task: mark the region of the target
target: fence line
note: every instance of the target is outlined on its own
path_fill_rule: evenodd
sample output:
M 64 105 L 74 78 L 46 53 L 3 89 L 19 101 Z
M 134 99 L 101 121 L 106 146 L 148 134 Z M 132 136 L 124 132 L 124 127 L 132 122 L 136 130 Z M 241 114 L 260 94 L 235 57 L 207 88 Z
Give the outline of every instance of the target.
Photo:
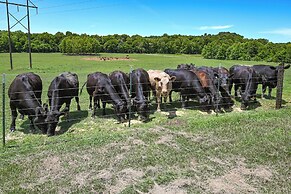
M 6 91 L 5 86 L 6 81 L 5 74 L 3 74 L 2 77 L 2 87 L 3 91 L 2 100 L 2 132 L 3 138 L 2 136 L 3 140 L 3 147 L 5 147 L 5 127 L 6 129 L 5 120 L 5 89 Z
M 4 73 L 2 78 L 3 95 L 3 99 L 2 114 L 3 118 L 2 122 L 3 132 L 2 131 L 3 137 L 3 147 L 5 144 L 5 123 L 6 119 L 5 115 L 5 111 L 7 111 L 5 107 L 5 93 L 6 89 L 5 85 L 7 80 L 5 75 Z M 283 66 L 283 71 L 279 74 L 278 72 L 278 87 L 276 88 L 282 90 L 283 84 L 284 68 L 284 63 Z M 131 100 L 132 94 L 132 80 L 131 78 L 132 68 L 131 66 L 129 77 L 130 81 L 129 88 L 129 96 Z M 212 104 L 207 104 L 209 105 L 203 105 L 187 106 L 187 108 L 192 109 L 197 108 L 210 107 L 211 109 Z M 131 112 L 135 114 L 137 113 L 136 111 L 132 112 L 131 108 L 132 106 L 132 102 L 130 102 L 129 111 L 129 128 L 131 124 Z M 101 118 L 111 117 L 115 117 L 117 115 L 115 114 L 106 114 L 108 115 L 97 116 Z M 78 89 L 78 94 L 79 92 L 80 87 L 75 87 L 77 88 L 56 89 L 57 91 L 68 90 Z M 219 96 L 219 90 L 221 82 L 220 83 L 221 78 L 215 78 L 218 82 L 217 93 Z M 182 83 L 192 81 L 197 81 L 197 79 L 193 79 L 195 80 L 177 81 L 171 82 L 174 83 Z M 218 106 L 216 107 L 221 106 L 227 105 L 230 103 L 220 103 L 215 105 Z M 172 111 L 176 109 L 176 107 L 168 109 L 163 109 L 161 110 L 168 111 Z M 149 113 L 151 114 L 157 111 L 155 110 L 149 110 L 144 112 Z M 79 120 L 79 121 L 83 119 L 68 119 L 67 122 L 75 121 Z M 41 92 L 43 96 L 44 92 L 48 92 L 48 90 L 43 90 L 41 91 L 33 91 L 36 92 Z M 59 99 L 71 97 L 76 97 L 74 96 L 67 96 L 63 97 L 58 97 Z M 172 105 L 173 103 L 177 103 L 177 101 L 170 103 L 161 103 L 168 105 L 168 104 Z M 220 96 L 221 99 L 229 99 L 229 97 L 226 97 Z M 252 82 L 256 84 L 260 84 L 263 82 L 256 81 L 258 82 Z M 110 94 L 100 94 L 100 96 L 105 95 L 103 96 L 107 96 Z M 274 82 L 277 78 L 277 77 L 272 77 L 272 78 Z M 185 88 L 188 89 L 196 89 L 193 87 Z M 108 103 L 113 102 L 110 100 L 104 102 Z M 262 77 L 253 77 L 256 79 L 260 79 Z M 33 108 L 26 108 L 28 109 L 22 109 L 24 110 L 28 110 Z M 280 94 L 282 99 L 282 91 L 281 90 Z M 18 93 L 28 93 L 26 92 L 15 92 Z M 80 103 L 81 105 L 85 102 L 81 101 Z M 28 124 L 25 124 L 24 127 L 29 126 Z M 140 83 L 143 84 L 149 85 L 148 83 Z M 119 94 L 121 93 L 117 92 L 113 94 Z M 281 101 L 280 108 L 282 104 L 282 100 L 281 98 Z M 279 85 L 279 81 L 283 83 Z M 149 90 L 145 92 L 149 92 L 153 90 Z M 277 98 L 278 98 L 278 91 L 277 89 Z M 206 93 L 205 91 L 205 94 L 213 94 L 211 93 Z M 213 81 L 213 79 L 206 79 L 209 80 Z M 48 98 L 45 98 L 46 101 L 48 101 Z M 112 85 L 113 87 L 119 85 Z M 149 103 L 149 105 L 154 105 L 151 103 Z M 90 88 L 96 88 L 94 87 L 87 87 Z M 277 106 L 277 100 L 276 102 L 276 108 Z M 194 94 L 189 94 L 192 95 L 196 95 Z M 8 75 L 12 75 L 14 74 L 10 74 Z M 21 99 L 24 100 L 26 99 Z
M 73 90 L 77 89 L 80 90 L 80 87 L 73 87 L 69 88 L 60 89 L 46 90 L 36 90 L 32 92 L 36 93 L 40 92 L 43 93 L 41 94 L 46 93 L 50 91 L 54 92 L 55 91 L 64 91 Z M 178 83 L 188 83 L 190 81 L 200 81 L 195 79 L 194 80 L 178 81 L 171 82 L 173 83 L 171 84 Z M 9 94 L 22 94 L 27 93 L 27 91 L 25 92 L 14 92 Z M 256 84 L 260 84 L 263 82 L 259 81 L 255 81 L 257 82 L 252 82 L 252 83 Z M 140 85 L 150 85 L 147 83 L 140 83 Z M 97 87 L 95 86 L 93 87 L 85 87 L 87 88 L 91 88 L 93 89 Z M 116 85 L 110 84 L 114 87 L 115 86 L 119 86 L 121 85 Z M 198 87 L 191 87 L 192 89 L 196 89 Z M 112 94 L 121 94 L 118 92 L 114 93 Z M 242 78 L 240 79 L 235 79 L 238 80 L 245 80 Z M 211 80 L 211 81 L 214 79 L 205 79 L 207 80 Z M 64 98 L 68 97 L 72 97 L 70 96 L 65 96 Z M 148 90 L 146 91 L 152 91 L 152 89 Z M 180 88 L 178 89 L 182 89 L 184 88 Z M 80 93 L 77 95 L 81 95 Z M 190 88 L 189 86 L 187 89 Z M 276 81 L 275 79 L 274 81 Z M 60 96 L 59 98 L 61 98 Z

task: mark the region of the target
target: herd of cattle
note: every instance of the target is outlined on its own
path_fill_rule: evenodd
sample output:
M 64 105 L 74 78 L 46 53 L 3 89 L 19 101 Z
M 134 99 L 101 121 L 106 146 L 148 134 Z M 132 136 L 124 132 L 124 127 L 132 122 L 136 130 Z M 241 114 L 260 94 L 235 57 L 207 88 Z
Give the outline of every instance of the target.
M 151 90 L 155 97 L 157 105 L 157 111 L 161 111 L 161 105 L 163 98 L 166 103 L 168 96 L 171 103 L 172 101 L 172 91 L 179 92 L 182 108 L 187 108 L 189 99 L 197 100 L 201 108 L 208 110 L 220 111 L 223 109 L 228 109 L 232 107 L 234 103 L 231 94 L 232 87 L 234 84 L 235 97 L 239 97 L 241 101 L 241 109 L 247 109 L 251 100 L 256 101 L 256 93 L 258 84 L 262 84 L 262 98 L 264 95 L 268 86 L 269 90 L 268 96 L 271 97 L 271 90 L 277 86 L 277 79 L 278 67 L 267 65 L 256 65 L 252 66 L 234 65 L 229 70 L 223 67 L 215 68 L 202 66 L 198 67 L 192 64 L 179 64 L 176 69 L 154 70 L 145 71 L 141 68 L 134 70 L 129 74 L 119 71 L 114 71 L 108 75 L 100 72 L 91 73 L 87 76 L 87 80 L 82 87 L 80 93 L 80 95 L 85 84 L 90 100 L 89 108 L 94 110 L 92 116 L 96 116 L 96 109 L 100 107 L 100 101 L 103 107 L 103 115 L 105 115 L 106 102 L 112 104 L 116 115 L 120 123 L 129 118 L 129 110 L 131 106 L 144 122 L 149 116 L 149 103 Z M 65 72 L 54 78 L 49 87 L 47 95 L 49 100 L 49 105 L 43 104 L 41 99 L 42 91 L 42 81 L 39 75 L 32 73 L 24 73 L 17 76 L 10 85 L 8 93 L 10 100 L 10 105 L 12 116 L 12 120 L 10 128 L 11 132 L 15 130 L 15 122 L 17 115 L 17 110 L 22 115 L 28 115 L 31 127 L 37 126 L 43 133 L 50 136 L 55 134 L 55 130 L 59 121 L 60 116 L 68 113 L 70 109 L 71 98 L 75 98 L 77 105 L 77 109 L 80 110 L 79 99 L 79 83 L 77 74 L 69 72 Z M 284 69 L 288 69 L 291 65 L 287 65 Z M 65 104 L 65 108 L 60 110 L 63 104 Z

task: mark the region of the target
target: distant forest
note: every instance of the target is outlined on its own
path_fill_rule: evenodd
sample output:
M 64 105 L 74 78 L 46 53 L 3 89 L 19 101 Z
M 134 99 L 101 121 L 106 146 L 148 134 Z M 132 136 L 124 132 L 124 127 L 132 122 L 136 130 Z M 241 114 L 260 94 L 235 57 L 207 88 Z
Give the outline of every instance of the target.
M 58 32 L 56 34 L 44 33 L 37 33 L 31 34 L 31 40 L 32 52 L 46 53 L 53 52 L 60 52 L 66 54 L 74 54 L 78 55 L 85 54 L 94 54 L 102 52 L 115 53 L 152 53 L 175 54 L 202 54 L 203 57 L 209 59 L 236 60 L 247 60 L 291 63 L 291 42 L 287 43 L 273 43 L 265 39 L 248 39 L 236 33 L 225 32 L 221 32 L 215 35 L 207 34 L 199 36 L 173 35 L 164 34 L 161 36 L 148 36 L 144 37 L 139 35 L 134 35 L 130 36 L 125 34 L 120 35 L 116 34 L 103 36 L 97 35 L 78 34 L 67 31 L 66 33 Z M 28 52 L 27 34 L 21 31 L 16 31 L 11 33 L 12 43 L 12 52 Z M 8 35 L 7 31 L 0 31 L 0 53 L 9 52 L 8 39 Z

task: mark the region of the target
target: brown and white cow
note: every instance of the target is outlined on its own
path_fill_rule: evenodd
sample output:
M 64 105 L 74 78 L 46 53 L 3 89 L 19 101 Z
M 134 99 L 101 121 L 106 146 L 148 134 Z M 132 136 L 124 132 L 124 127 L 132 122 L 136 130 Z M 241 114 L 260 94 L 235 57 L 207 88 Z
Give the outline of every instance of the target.
M 170 77 L 168 74 L 160 70 L 148 70 L 149 78 L 150 78 L 151 88 L 153 92 L 153 94 L 156 98 L 156 101 L 158 105 L 157 107 L 157 111 L 160 111 L 160 105 L 162 101 L 161 98 L 164 97 L 164 102 L 166 102 L 170 92 L 172 89 L 172 81 L 173 81 L 177 78 L 174 76 Z

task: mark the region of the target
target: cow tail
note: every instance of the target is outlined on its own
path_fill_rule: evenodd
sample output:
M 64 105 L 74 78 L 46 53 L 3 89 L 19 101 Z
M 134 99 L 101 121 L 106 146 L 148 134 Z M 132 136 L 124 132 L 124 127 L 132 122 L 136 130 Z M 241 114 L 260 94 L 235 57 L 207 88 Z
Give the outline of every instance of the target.
M 87 80 L 82 86 L 80 92 L 80 96 L 82 93 L 82 91 L 84 87 L 87 82 Z

